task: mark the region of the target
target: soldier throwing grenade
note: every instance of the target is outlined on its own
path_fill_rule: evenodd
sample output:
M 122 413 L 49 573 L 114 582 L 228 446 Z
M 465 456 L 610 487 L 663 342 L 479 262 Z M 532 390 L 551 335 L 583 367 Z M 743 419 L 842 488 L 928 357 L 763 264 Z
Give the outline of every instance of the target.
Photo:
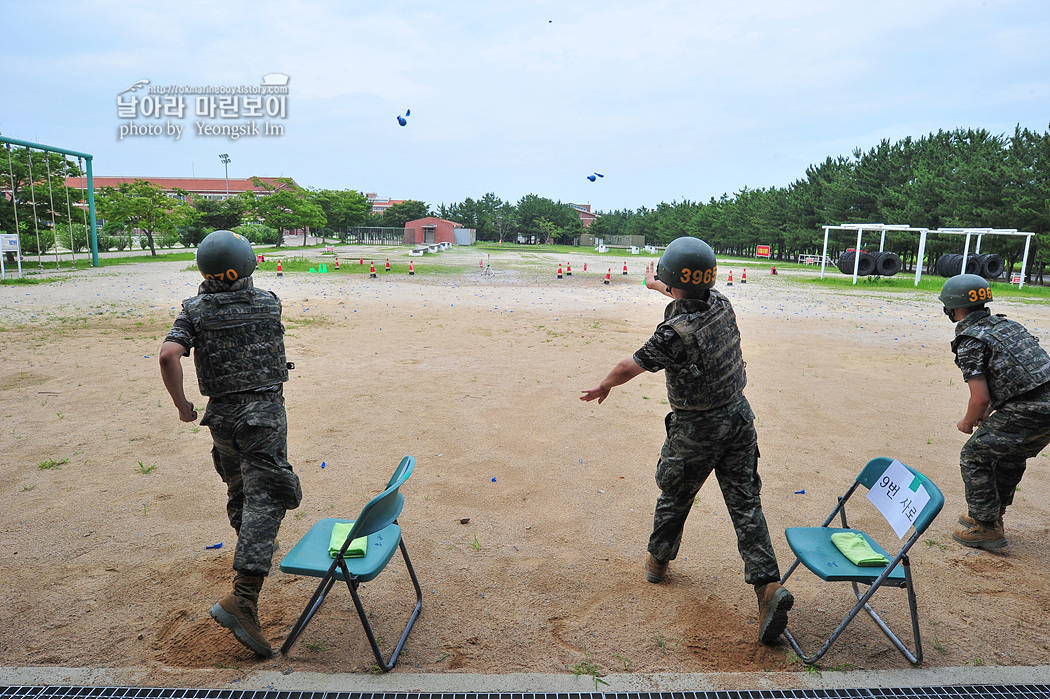
M 989 283 L 979 275 L 961 274 L 946 280 L 939 297 L 946 315 L 957 325 L 951 347 L 969 390 L 969 399 L 965 415 L 956 425 L 960 431 L 971 436 L 961 449 L 960 464 L 968 512 L 958 517 L 962 528 L 953 533 L 953 539 L 965 546 L 993 550 L 1007 545 L 1003 524 L 1003 516 L 1026 469 L 1026 461 L 1040 453 L 1050 442 L 1050 357 L 1024 327 L 1002 315 L 991 315 L 984 305 L 993 300 Z
M 288 379 L 280 301 L 272 292 L 254 289 L 251 275 L 256 267 L 256 257 L 247 239 L 230 231 L 216 230 L 201 242 L 195 259 L 204 279 L 197 296 L 186 300 L 160 350 L 160 367 L 164 383 L 184 423 L 195 421 L 198 415 L 184 393 L 181 359 L 193 348 L 200 393 L 210 397 L 202 424 L 209 427 L 213 441 L 212 456 L 214 466 L 228 490 L 227 514 L 238 538 L 233 564 L 234 572 L 233 592 L 211 607 L 210 615 L 234 634 L 237 640 L 260 656 L 270 657 L 273 650 L 261 630 L 258 614 L 258 597 L 271 565 L 275 539 L 287 509 L 297 508 L 302 496 L 299 481 L 287 459 L 287 424 L 282 385 Z
M 754 585 L 758 599 L 759 641 L 773 644 L 787 626 L 787 613 L 794 603 L 791 593 L 779 584 L 780 574 L 761 506 L 757 438 L 752 410 L 742 392 L 746 381 L 735 314 L 728 299 L 713 288 L 716 280 L 716 258 L 711 248 L 698 238 L 682 237 L 671 242 L 660 259 L 655 276 L 649 268 L 645 285 L 674 299 L 665 309 L 664 320 L 641 349 L 616 365 L 597 387 L 582 392 L 581 400 L 604 402 L 613 387 L 623 384 L 645 371 L 665 370 L 668 398 L 672 411 L 665 417 L 666 437 L 656 469 L 656 481 L 661 490 L 656 506 L 646 562 L 646 579 L 652 583 L 664 582 L 669 561 L 677 557 L 685 523 L 696 495 L 708 476 L 714 471 L 733 522 L 748 584 Z

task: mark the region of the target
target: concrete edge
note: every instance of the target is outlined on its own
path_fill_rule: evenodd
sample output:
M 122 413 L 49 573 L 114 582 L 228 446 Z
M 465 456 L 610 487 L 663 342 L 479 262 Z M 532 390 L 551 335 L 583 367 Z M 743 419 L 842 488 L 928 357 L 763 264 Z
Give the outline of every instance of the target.
M 384 675 L 335 673 L 260 671 L 249 672 L 231 681 L 228 670 L 170 670 L 172 682 L 163 682 L 163 670 L 126 668 L 0 667 L 0 685 L 14 686 L 169 687 L 203 687 L 219 689 L 333 692 L 337 691 L 417 693 L 587 693 L 797 689 L 832 689 L 924 686 L 1050 684 L 1050 665 L 1011 667 L 997 666 L 806 672 L 650 674 L 612 673 L 601 677 L 603 684 L 588 675 L 515 673 L 496 675 L 461 674 L 457 673 L 425 674 L 393 673 Z

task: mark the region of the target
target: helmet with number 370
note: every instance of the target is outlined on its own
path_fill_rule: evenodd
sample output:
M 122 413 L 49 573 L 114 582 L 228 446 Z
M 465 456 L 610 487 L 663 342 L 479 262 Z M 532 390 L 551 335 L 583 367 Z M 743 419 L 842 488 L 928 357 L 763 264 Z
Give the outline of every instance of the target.
M 961 274 L 948 279 L 943 286 L 939 298 L 946 311 L 962 308 L 976 307 L 992 301 L 992 292 L 988 281 L 979 275 L 971 274 Z
M 697 238 L 686 236 L 675 239 L 669 244 L 658 262 L 656 275 L 658 279 L 669 287 L 674 288 L 698 290 L 710 289 L 715 285 L 717 274 L 717 262 L 712 248 L 705 242 Z
M 196 254 L 197 267 L 206 279 L 215 279 L 232 283 L 237 280 L 251 275 L 256 268 L 257 259 L 250 242 L 244 237 L 231 231 L 219 229 L 208 234 L 200 244 Z

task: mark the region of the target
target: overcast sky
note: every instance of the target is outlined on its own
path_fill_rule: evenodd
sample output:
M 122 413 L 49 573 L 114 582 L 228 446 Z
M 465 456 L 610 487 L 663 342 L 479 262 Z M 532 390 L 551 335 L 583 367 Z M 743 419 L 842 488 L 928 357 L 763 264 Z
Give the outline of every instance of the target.
M 742 189 L 788 185 L 823 158 L 935 131 L 971 127 L 1009 134 L 1018 124 L 1044 133 L 1050 124 L 1050 6 L 1045 0 L 758 0 L 671 2 L 566 1 L 314 2 L 35 2 L 2 0 L 0 131 L 5 136 L 92 153 L 95 175 L 223 177 L 219 153 L 230 154 L 229 176 L 289 176 L 305 187 L 358 189 L 387 198 L 424 200 L 433 207 L 492 192 L 513 202 L 528 193 L 595 206 L 598 211 L 656 205 L 662 201 L 705 200 Z M 184 117 L 137 118 L 139 124 L 183 126 L 182 135 L 119 137 L 118 94 L 142 79 L 153 85 L 229 86 L 258 85 L 272 72 L 289 76 L 285 116 L 259 119 L 197 116 L 195 95 L 186 96 Z M 267 121 L 285 128 L 282 136 L 205 136 L 197 126 Z M 146 86 L 121 97 L 145 97 Z M 410 109 L 404 128 L 396 119 Z

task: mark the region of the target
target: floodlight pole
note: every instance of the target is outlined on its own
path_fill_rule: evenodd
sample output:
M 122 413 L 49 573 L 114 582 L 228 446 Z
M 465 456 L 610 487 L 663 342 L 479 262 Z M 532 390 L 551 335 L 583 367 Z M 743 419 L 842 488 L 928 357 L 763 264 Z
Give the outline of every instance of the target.
M 226 190 L 226 198 L 229 199 L 229 190 L 228 169 L 228 165 L 231 161 L 229 155 L 224 153 L 225 154 L 219 154 L 219 158 L 224 165 L 225 174 Z

